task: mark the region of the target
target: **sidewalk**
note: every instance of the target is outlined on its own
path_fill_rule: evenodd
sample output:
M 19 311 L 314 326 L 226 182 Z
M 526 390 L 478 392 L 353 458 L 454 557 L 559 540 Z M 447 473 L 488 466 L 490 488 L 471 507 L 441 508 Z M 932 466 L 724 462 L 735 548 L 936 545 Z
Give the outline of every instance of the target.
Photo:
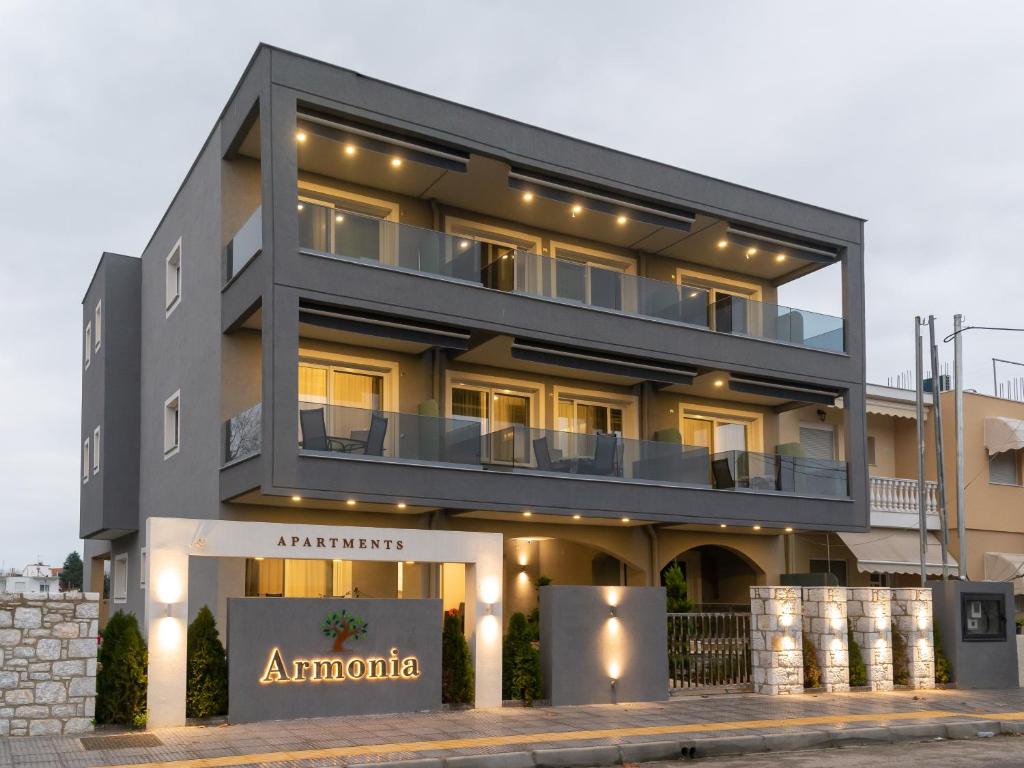
M 552 768 L 575 765 L 591 766 L 742 752 L 785 751 L 795 749 L 940 737 L 965 738 L 984 732 L 1024 733 L 1024 689 L 1003 691 L 957 691 L 827 694 L 772 698 L 750 694 L 682 697 L 660 703 L 544 708 L 508 708 L 499 710 L 307 719 L 254 724 L 180 728 L 116 735 L 100 731 L 90 737 L 30 737 L 0 739 L 0 766 L 30 766 L 34 768 L 92 768 L 96 766 L 172 764 L 180 768 L 208 768 L 264 764 L 277 768 L 338 765 L 417 760 L 416 768 Z

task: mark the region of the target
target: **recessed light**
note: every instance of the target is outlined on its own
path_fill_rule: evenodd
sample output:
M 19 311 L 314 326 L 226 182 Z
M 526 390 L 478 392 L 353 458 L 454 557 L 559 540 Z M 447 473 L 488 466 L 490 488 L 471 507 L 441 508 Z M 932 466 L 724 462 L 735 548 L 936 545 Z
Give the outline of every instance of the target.
M 714 386 L 716 387 L 720 387 L 724 386 L 724 380 L 720 379 L 716 379 L 714 382 Z
M 302 210 L 304 209 L 304 205 L 302 203 L 298 203 L 297 206 L 297 210 L 301 211 Z
M 461 249 L 465 249 L 469 247 L 470 243 L 466 240 L 462 240 L 461 242 L 460 240 L 459 246 Z
M 409 560 L 410 561 L 405 561 L 405 565 L 415 565 L 415 561 Z
M 698 297 L 699 293 L 698 291 L 694 290 L 689 294 L 689 298 L 693 299 Z
M 347 505 L 352 506 L 356 504 L 357 503 L 355 499 L 348 499 L 346 502 Z
M 727 526 L 727 524 L 722 523 L 721 525 L 720 523 L 720 528 L 726 528 Z
M 295 135 L 296 141 L 300 143 L 305 142 L 307 138 L 307 134 L 299 130 Z
M 302 500 L 302 497 L 297 495 L 294 495 L 290 497 L 293 502 L 298 502 Z
M 352 144 L 346 144 L 344 148 L 344 153 L 349 156 L 353 156 L 356 152 L 356 147 Z
M 335 218 L 336 222 L 340 223 L 344 221 L 344 216 L 340 214 L 337 214 Z
M 617 224 L 621 226 L 626 224 L 628 219 L 625 215 L 619 215 L 616 220 Z
M 746 258 L 750 258 L 755 255 L 756 255 L 757 251 L 757 249 L 752 247 L 747 250 L 746 254 Z
M 787 257 L 785 253 L 779 253 L 775 258 L 776 262 L 781 262 L 785 261 Z
M 397 168 L 401 167 L 403 162 L 401 158 L 397 157 L 393 157 L 390 162 L 392 167 Z
M 753 528 L 753 530 L 758 531 L 756 530 L 761 530 L 761 526 L 759 525 L 754 525 Z
M 263 561 L 264 559 L 265 558 L 261 556 L 257 556 L 253 558 L 253 559 L 257 561 Z
M 583 207 L 578 204 L 572 206 L 571 211 L 573 217 L 575 217 L 583 212 Z
M 622 523 L 628 523 L 630 522 L 630 518 L 628 517 L 622 517 L 621 520 Z
M 571 517 L 575 520 L 577 520 L 581 519 L 581 515 L 579 514 L 575 514 Z
M 723 249 L 727 247 L 729 243 L 726 239 L 722 239 L 718 241 L 717 246 L 719 249 Z
M 396 505 L 398 509 L 405 509 L 407 506 L 407 504 L 403 502 L 400 502 Z
M 794 529 L 791 527 L 786 527 L 785 530 L 785 532 L 789 533 L 793 532 Z
M 533 201 L 535 195 L 531 192 L 524 192 L 522 197 L 523 201 L 528 203 Z
M 524 517 L 530 517 L 532 516 L 532 512 L 530 511 L 525 511 L 522 513 Z

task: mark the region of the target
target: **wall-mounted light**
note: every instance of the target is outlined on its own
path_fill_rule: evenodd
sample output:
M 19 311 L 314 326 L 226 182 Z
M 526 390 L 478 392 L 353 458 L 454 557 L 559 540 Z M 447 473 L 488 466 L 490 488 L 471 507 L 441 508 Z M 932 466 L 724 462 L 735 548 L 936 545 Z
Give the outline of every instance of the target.
M 757 254 L 757 249 L 752 247 L 747 250 L 745 255 L 748 260 Z
M 396 169 L 401 167 L 403 163 L 402 159 L 398 157 L 393 157 L 390 162 L 391 167 L 396 168 Z
M 302 131 L 298 131 L 295 135 L 296 142 L 303 143 L 307 140 L 307 134 Z
M 617 609 L 615 605 L 614 604 L 609 606 L 609 614 L 610 618 L 617 618 Z
M 785 253 L 781 253 L 777 255 L 776 254 L 775 260 L 780 263 L 785 261 L 787 257 Z
M 527 203 L 532 202 L 534 198 L 534 194 L 531 192 L 524 192 L 522 196 L 522 200 Z
M 344 147 L 344 153 L 348 156 L 352 156 L 356 154 L 356 149 L 355 145 L 351 144 L 346 144 Z
M 626 224 L 628 220 L 626 216 L 624 215 L 619 215 L 616 220 L 616 223 L 620 226 L 622 226 Z
M 727 247 L 729 243 L 726 239 L 722 239 L 718 241 L 717 246 L 719 249 L 723 249 Z
M 717 388 L 723 387 L 725 383 L 723 379 L 716 379 L 714 382 L 714 386 Z
M 583 213 L 583 209 L 582 205 L 577 204 L 572 206 L 571 210 L 571 214 L 573 218 L 575 218 Z

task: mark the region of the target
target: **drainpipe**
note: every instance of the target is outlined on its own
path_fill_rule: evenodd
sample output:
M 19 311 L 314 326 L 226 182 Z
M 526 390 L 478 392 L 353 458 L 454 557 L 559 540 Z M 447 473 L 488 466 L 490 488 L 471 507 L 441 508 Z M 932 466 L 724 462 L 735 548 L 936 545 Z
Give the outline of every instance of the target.
M 643 528 L 648 540 L 649 550 L 649 567 L 648 586 L 660 586 L 658 547 L 657 531 L 655 525 L 645 525 Z

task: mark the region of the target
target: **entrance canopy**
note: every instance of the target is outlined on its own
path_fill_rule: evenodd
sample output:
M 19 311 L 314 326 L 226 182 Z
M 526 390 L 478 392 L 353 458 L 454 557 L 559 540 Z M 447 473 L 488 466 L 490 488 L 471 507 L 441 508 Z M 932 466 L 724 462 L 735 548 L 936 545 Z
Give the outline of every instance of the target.
M 985 580 L 1005 582 L 1012 581 L 1014 596 L 1024 594 L 1024 554 L 1012 553 L 990 553 L 985 553 L 984 564 L 984 570 Z
M 920 574 L 920 554 L 919 533 L 913 530 L 877 529 L 866 533 L 854 533 L 842 532 L 838 534 L 857 559 L 857 567 L 859 571 L 867 573 Z M 926 573 L 930 575 L 942 575 L 942 544 L 931 534 L 927 534 Z M 949 573 L 954 576 L 958 574 L 958 564 L 955 558 L 947 554 Z

